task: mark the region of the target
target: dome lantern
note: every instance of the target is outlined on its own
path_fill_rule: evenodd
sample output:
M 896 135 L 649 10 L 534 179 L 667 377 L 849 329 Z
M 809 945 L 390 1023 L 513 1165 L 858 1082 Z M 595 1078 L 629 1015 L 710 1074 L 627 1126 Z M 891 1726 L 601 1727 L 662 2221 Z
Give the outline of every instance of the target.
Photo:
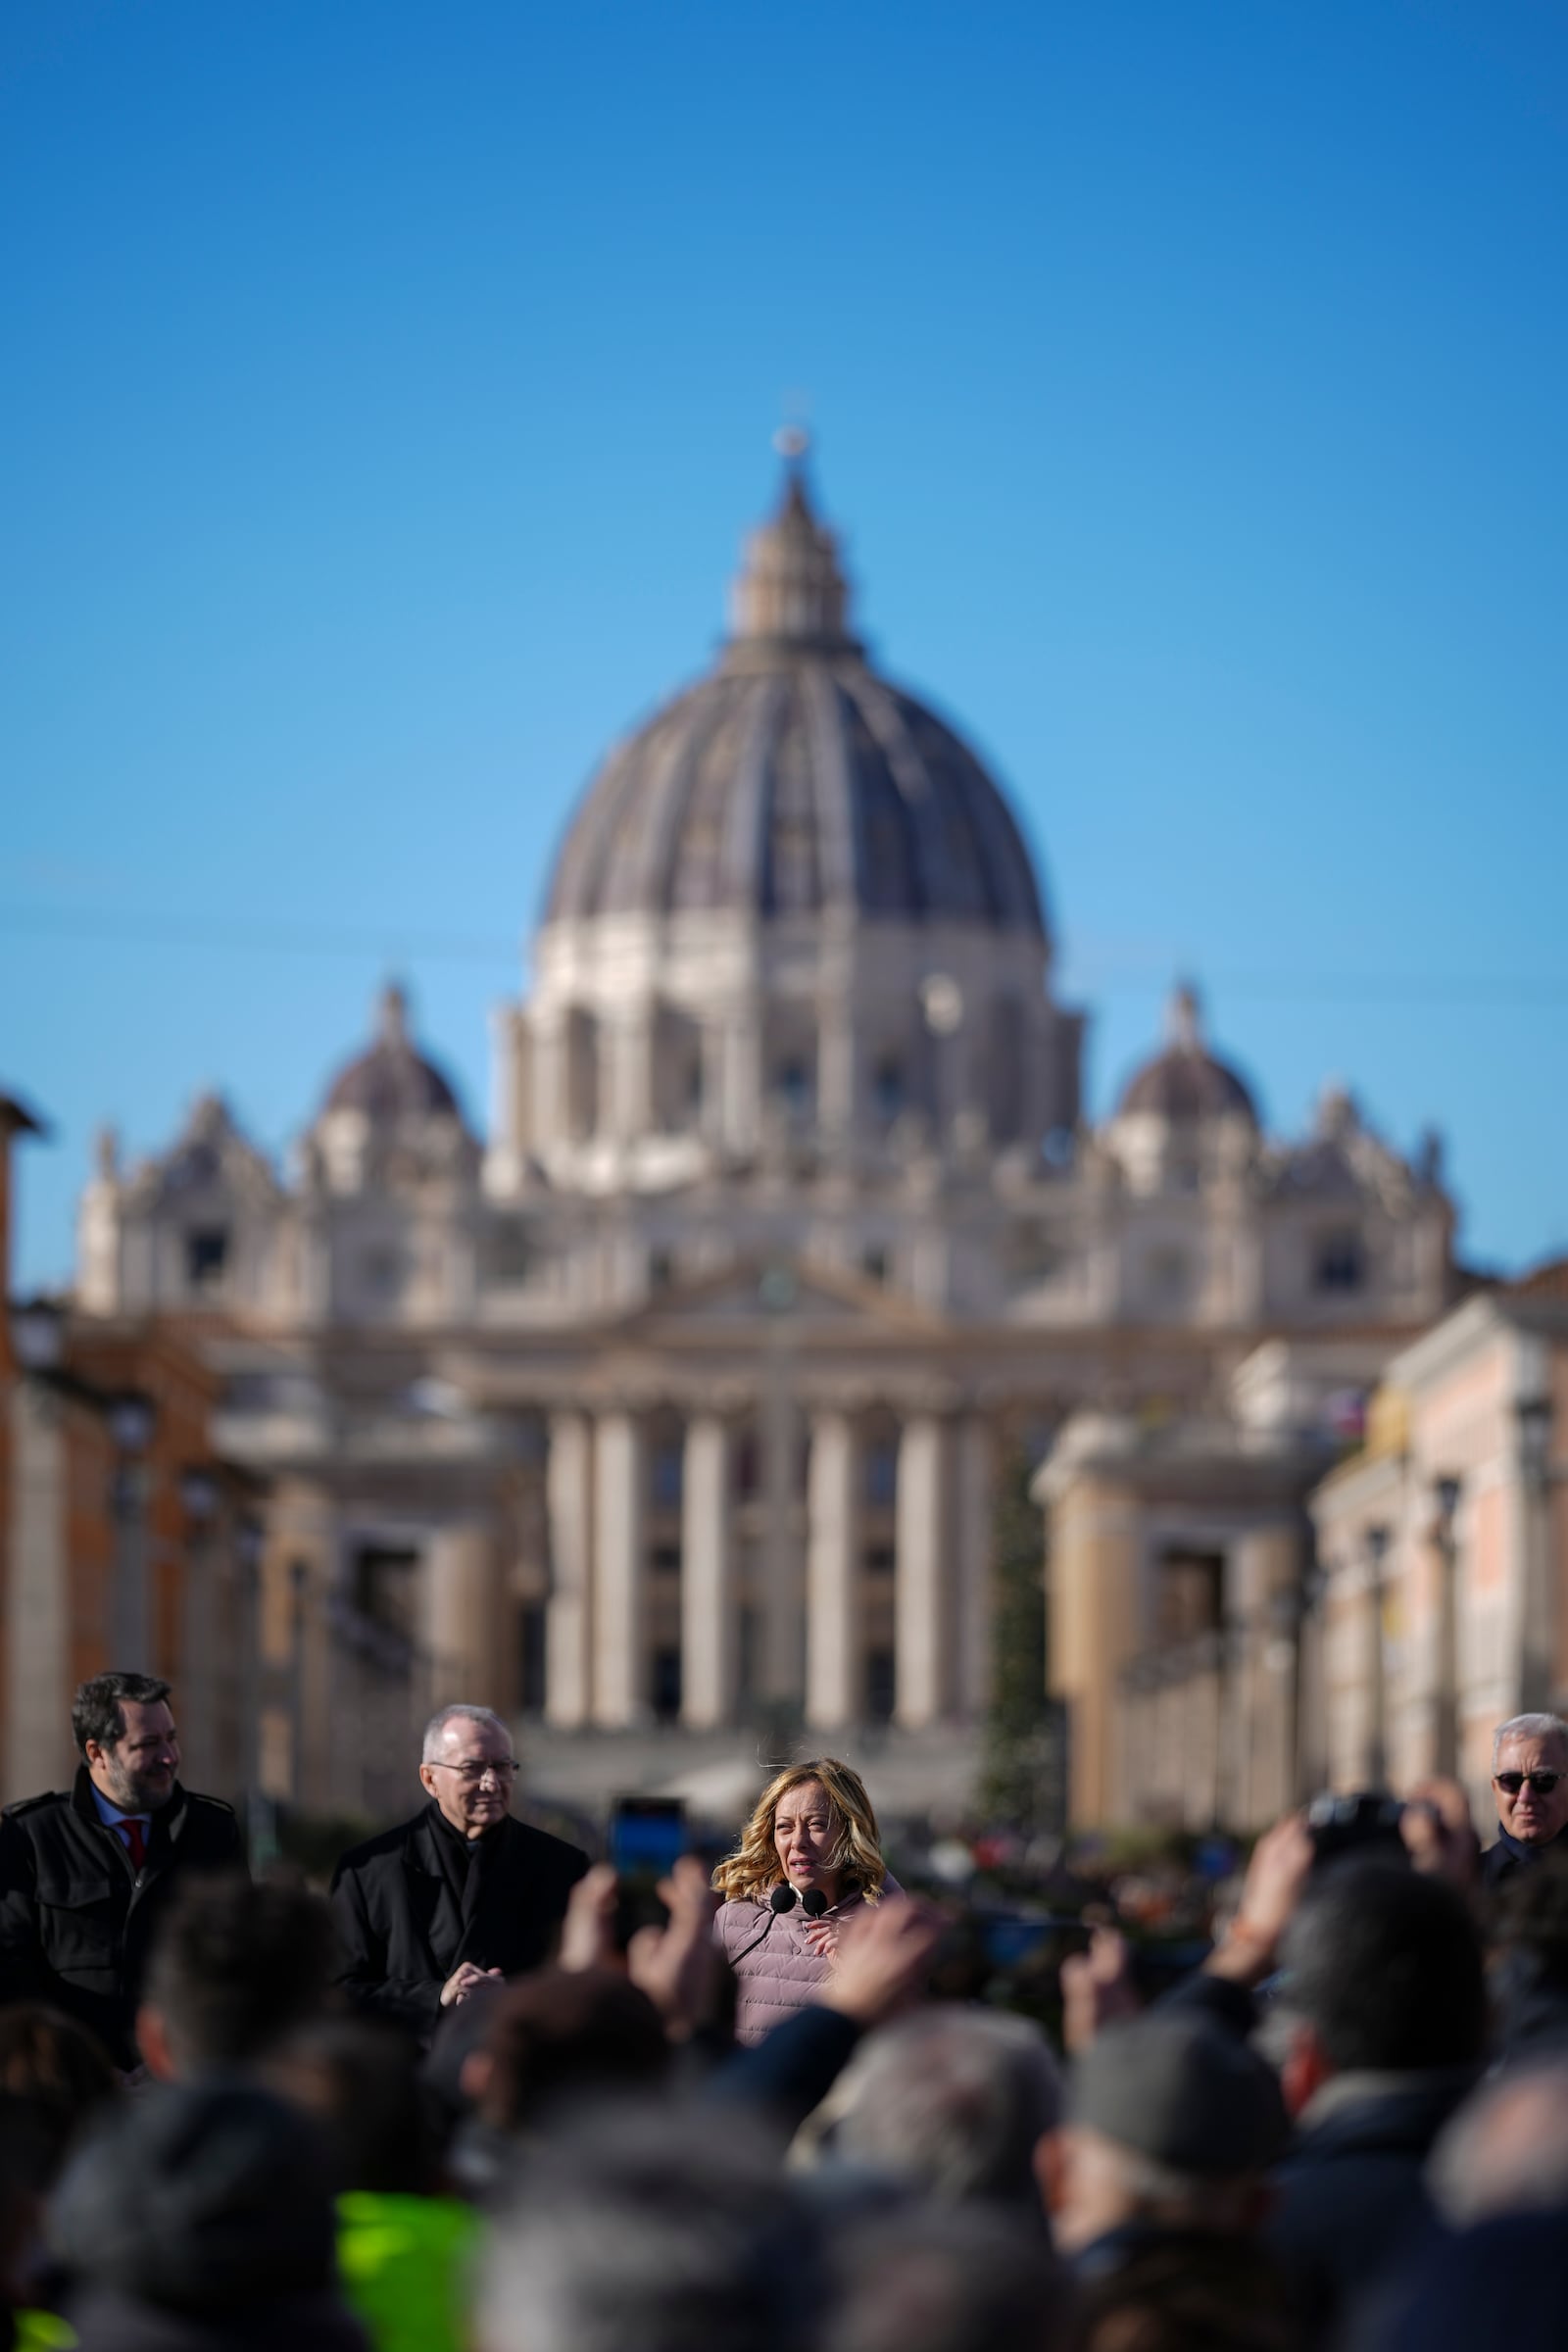
M 731 610 L 734 642 L 845 651 L 855 647 L 847 628 L 848 586 L 839 563 L 836 535 L 819 520 L 812 506 L 806 474 L 807 435 L 797 429 L 778 438 L 786 462 L 783 492 L 774 514 L 748 541 L 744 565 L 732 589 Z

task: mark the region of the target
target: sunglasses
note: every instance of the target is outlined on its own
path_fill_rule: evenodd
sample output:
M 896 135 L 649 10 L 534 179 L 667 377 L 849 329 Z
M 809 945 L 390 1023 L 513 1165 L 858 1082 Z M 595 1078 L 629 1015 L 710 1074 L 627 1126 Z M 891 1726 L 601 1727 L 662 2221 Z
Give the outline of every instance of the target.
M 1535 1795 L 1548 1796 L 1567 1775 L 1555 1771 L 1544 1770 L 1527 1773 L 1507 1771 L 1494 1774 L 1495 1786 L 1510 1796 L 1517 1796 L 1527 1782 Z

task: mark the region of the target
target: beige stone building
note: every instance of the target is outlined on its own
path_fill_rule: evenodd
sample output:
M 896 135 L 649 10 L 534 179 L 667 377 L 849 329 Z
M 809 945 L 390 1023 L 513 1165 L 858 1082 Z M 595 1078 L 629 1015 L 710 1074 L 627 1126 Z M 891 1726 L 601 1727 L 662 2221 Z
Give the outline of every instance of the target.
M 527 994 L 495 1016 L 495 1119 L 481 1136 L 389 990 L 369 1044 L 335 1076 L 281 1172 L 207 1099 L 164 1155 L 126 1169 L 109 1146 L 81 1207 L 79 1300 L 89 1314 L 158 1313 L 193 1322 L 223 1384 L 219 1446 L 267 1487 L 268 1656 L 293 1695 L 263 1727 L 269 1785 L 309 1804 L 377 1812 L 403 1801 L 410 1724 L 431 1700 L 471 1692 L 527 1719 L 535 1781 L 567 1793 L 701 1783 L 789 1734 L 878 1742 L 879 1770 L 913 1799 L 965 1787 L 989 1677 L 989 1517 L 999 1437 L 1009 1430 L 1051 1456 L 1058 1656 L 1091 1809 L 1117 1801 L 1109 1716 L 1089 1686 L 1174 1640 L 1203 1639 L 1237 1591 L 1266 1615 L 1298 1575 L 1305 1491 L 1324 1466 L 1323 1420 L 1452 1298 L 1451 1216 L 1433 1148 L 1405 1161 L 1335 1095 L 1304 1138 L 1266 1135 L 1249 1087 L 1209 1050 L 1192 992 L 1177 995 L 1167 1037 L 1099 1127 L 1081 1114 L 1082 1013 L 1055 996 L 1054 937 L 1032 857 L 1002 789 L 949 723 L 881 672 L 855 634 L 840 555 L 792 461 L 777 513 L 749 542 L 728 643 L 711 668 L 615 746 L 572 813 L 546 899 Z M 1136 1537 L 1126 1511 L 1158 1504 Z
M 1365 1447 L 1328 1477 L 1310 1499 L 1320 1565 L 1322 1753 L 1325 1781 L 1344 1789 L 1389 1779 L 1403 1788 L 1432 1773 L 1459 1774 L 1482 1820 L 1490 1819 L 1491 1740 L 1495 1724 L 1525 1710 L 1563 1708 L 1568 1692 L 1568 1265 L 1560 1261 L 1520 1282 L 1476 1296 L 1390 1362 L 1374 1400 Z

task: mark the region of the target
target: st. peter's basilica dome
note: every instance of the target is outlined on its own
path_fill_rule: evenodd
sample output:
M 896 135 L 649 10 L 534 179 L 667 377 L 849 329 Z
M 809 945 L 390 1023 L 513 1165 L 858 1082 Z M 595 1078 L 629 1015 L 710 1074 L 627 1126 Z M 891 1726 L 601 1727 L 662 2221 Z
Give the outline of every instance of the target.
M 793 453 L 778 512 L 753 536 L 734 599 L 734 635 L 714 668 L 613 749 L 579 806 L 562 850 L 546 903 L 546 926 L 621 915 L 659 916 L 711 910 L 769 918 L 843 912 L 901 923 L 957 922 L 1044 938 L 1045 923 L 1030 856 L 1004 797 L 973 753 L 927 707 L 878 677 L 847 626 L 847 590 L 833 535 L 814 515 L 799 452 Z

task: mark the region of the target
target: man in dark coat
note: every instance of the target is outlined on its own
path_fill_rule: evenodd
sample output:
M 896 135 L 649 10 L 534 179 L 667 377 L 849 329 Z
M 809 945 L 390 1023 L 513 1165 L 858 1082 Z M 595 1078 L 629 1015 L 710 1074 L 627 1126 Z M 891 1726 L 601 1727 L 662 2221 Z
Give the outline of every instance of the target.
M 117 1671 L 92 1678 L 74 1695 L 72 1729 L 83 1760 L 72 1788 L 13 1804 L 0 1819 L 0 2001 L 41 2000 L 78 2020 L 95 2034 L 117 2065 L 127 2072 L 139 2064 L 133 2030 L 144 1967 L 158 1919 L 176 1886 L 192 1873 L 245 1869 L 240 1828 L 230 1805 L 184 1789 L 177 1779 L 179 1749 L 166 1681 Z
M 361 2011 L 396 2022 L 427 2044 L 444 2011 L 466 2000 L 479 1984 L 523 1973 L 550 1957 L 572 1886 L 590 1865 L 583 1850 L 512 1818 L 509 1809 L 516 1766 L 507 1727 L 489 1709 L 464 1704 L 443 1708 L 426 1729 L 419 1778 L 431 1800 L 416 1817 L 342 1856 L 331 1895 L 341 1953 L 339 1984 Z
M 1275 2178 L 1276 2203 L 1265 2233 L 1293 2282 L 1293 2305 L 1316 2340 L 1332 2340 L 1377 2293 L 1392 2262 L 1418 2237 L 1432 2217 L 1425 2174 L 1433 2143 L 1477 2081 L 1484 2054 L 1487 2007 L 1482 1945 L 1465 1898 L 1446 1880 L 1372 1858 L 1334 1864 L 1307 1889 L 1282 1939 L 1280 2003 L 1288 2029 L 1282 2086 L 1297 2123 L 1294 2142 Z
M 1275 2202 L 1264 2233 L 1291 2282 L 1293 2306 L 1309 2344 L 1338 2342 L 1379 2293 L 1392 2266 L 1432 2222 L 1424 2171 L 1435 2140 L 1478 2078 L 1485 2051 L 1487 1993 L 1481 1938 L 1464 1896 L 1446 1879 L 1381 1858 L 1344 1858 L 1319 1871 L 1304 1815 L 1291 1815 L 1264 1835 L 1253 1853 L 1237 1917 L 1200 1974 L 1169 1997 L 1245 2035 L 1258 2021 L 1251 1990 L 1280 1970 L 1269 2032 L 1283 2049 L 1282 2088 L 1296 2123 L 1294 2140 L 1274 2178 Z
M 1534 1867 L 1547 1852 L 1568 1853 L 1568 1726 L 1555 1715 L 1535 1713 L 1519 1716 L 1498 1727 L 1494 1737 L 1493 1788 L 1499 1824 L 1497 1840 L 1481 1858 L 1482 1885 L 1493 1889 Z

